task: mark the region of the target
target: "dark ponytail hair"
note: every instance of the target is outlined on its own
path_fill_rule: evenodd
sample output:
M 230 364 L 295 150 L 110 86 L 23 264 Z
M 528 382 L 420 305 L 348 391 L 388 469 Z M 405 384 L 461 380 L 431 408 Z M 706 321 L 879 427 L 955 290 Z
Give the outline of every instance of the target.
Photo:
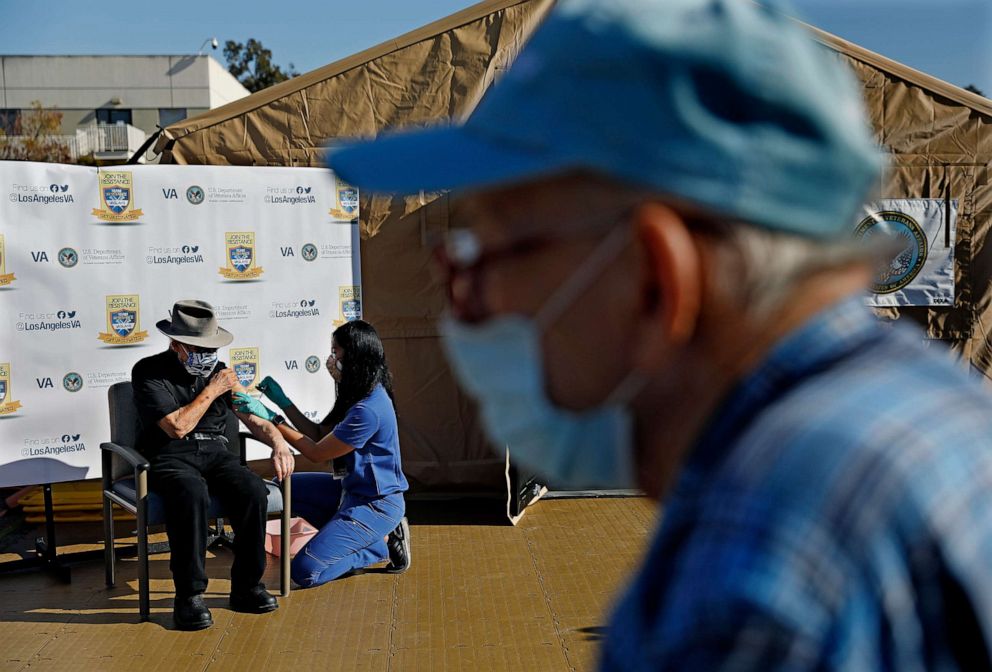
M 343 351 L 341 379 L 338 385 L 338 393 L 333 407 L 322 424 L 335 425 L 342 421 L 352 406 L 369 395 L 377 385 L 382 385 L 391 400 L 393 399 L 392 378 L 387 365 L 381 340 L 372 325 L 362 320 L 353 320 L 342 325 L 333 332 L 333 339 Z

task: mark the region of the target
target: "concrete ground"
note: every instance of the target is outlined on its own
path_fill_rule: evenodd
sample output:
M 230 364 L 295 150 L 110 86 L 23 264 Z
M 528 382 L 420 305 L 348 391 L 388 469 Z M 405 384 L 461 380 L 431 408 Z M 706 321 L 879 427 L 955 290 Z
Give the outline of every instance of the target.
M 294 590 L 273 614 L 259 616 L 234 613 L 227 608 L 229 550 L 212 551 L 207 570 L 212 578 L 206 601 L 214 613 L 215 627 L 196 633 L 176 632 L 171 622 L 172 589 L 166 554 L 151 556 L 152 621 L 138 623 L 135 560 L 120 560 L 117 588 L 105 589 L 102 561 L 74 566 L 69 586 L 45 574 L 0 575 L 0 670 L 126 670 L 163 671 L 277 670 L 460 671 L 514 670 L 581 671 L 594 669 L 604 624 L 614 595 L 640 557 L 657 516 L 652 504 L 642 499 L 545 499 L 532 506 L 517 527 L 508 526 L 497 504 L 411 503 L 410 511 L 413 563 L 407 574 L 392 575 L 372 570 L 308 590 Z M 265 580 L 272 589 L 278 588 L 278 564 L 271 561 Z M 0 563 L 16 556 L 0 554 Z

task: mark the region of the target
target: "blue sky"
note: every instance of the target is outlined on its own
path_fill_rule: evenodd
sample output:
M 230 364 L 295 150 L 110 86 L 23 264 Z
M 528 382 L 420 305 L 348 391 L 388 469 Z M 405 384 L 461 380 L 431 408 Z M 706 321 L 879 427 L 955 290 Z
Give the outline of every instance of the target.
M 273 51 L 276 64 L 293 63 L 298 71 L 305 72 L 384 41 L 473 4 L 464 0 L 285 0 L 273 1 L 170 0 L 166 2 L 88 3 L 77 0 L 0 0 L 0 54 L 194 54 L 204 40 L 215 35 L 219 40 L 256 38 Z M 792 0 L 802 17 L 816 26 L 957 85 L 973 83 L 992 97 L 992 2 L 988 0 Z M 214 55 L 223 62 L 220 49 Z
M 992 2 L 988 0 L 793 0 L 793 4 L 806 22 L 891 58 L 960 86 L 975 84 L 988 96 L 992 97 Z

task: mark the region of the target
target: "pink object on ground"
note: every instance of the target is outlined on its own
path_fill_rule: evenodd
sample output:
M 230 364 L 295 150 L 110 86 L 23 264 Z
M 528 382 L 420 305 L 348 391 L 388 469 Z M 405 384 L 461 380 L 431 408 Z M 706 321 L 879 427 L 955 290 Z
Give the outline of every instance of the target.
M 299 517 L 290 518 L 290 555 L 295 556 L 318 531 L 304 519 Z M 279 557 L 281 550 L 281 521 L 277 519 L 268 521 L 266 526 L 265 551 Z

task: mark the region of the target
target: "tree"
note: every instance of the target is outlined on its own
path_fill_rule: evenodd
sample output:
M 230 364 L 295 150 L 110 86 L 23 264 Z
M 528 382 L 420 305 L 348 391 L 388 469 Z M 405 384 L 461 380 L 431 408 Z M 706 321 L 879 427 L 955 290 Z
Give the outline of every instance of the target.
M 968 91 L 976 94 L 982 96 L 985 94 L 973 84 L 970 84 L 963 88 Z
M 241 82 L 243 86 L 253 93 L 298 75 L 291 62 L 285 72 L 278 66 L 272 63 L 272 54 L 271 50 L 264 48 L 260 41 L 251 38 L 244 44 L 230 40 L 226 41 L 223 52 L 228 64 L 228 71 Z
M 71 163 L 72 157 L 69 145 L 60 135 L 63 114 L 53 109 L 44 109 L 40 101 L 32 101 L 30 110 L 19 114 L 14 122 L 12 132 L 9 136 L 0 127 L 0 160 L 12 160 Z

